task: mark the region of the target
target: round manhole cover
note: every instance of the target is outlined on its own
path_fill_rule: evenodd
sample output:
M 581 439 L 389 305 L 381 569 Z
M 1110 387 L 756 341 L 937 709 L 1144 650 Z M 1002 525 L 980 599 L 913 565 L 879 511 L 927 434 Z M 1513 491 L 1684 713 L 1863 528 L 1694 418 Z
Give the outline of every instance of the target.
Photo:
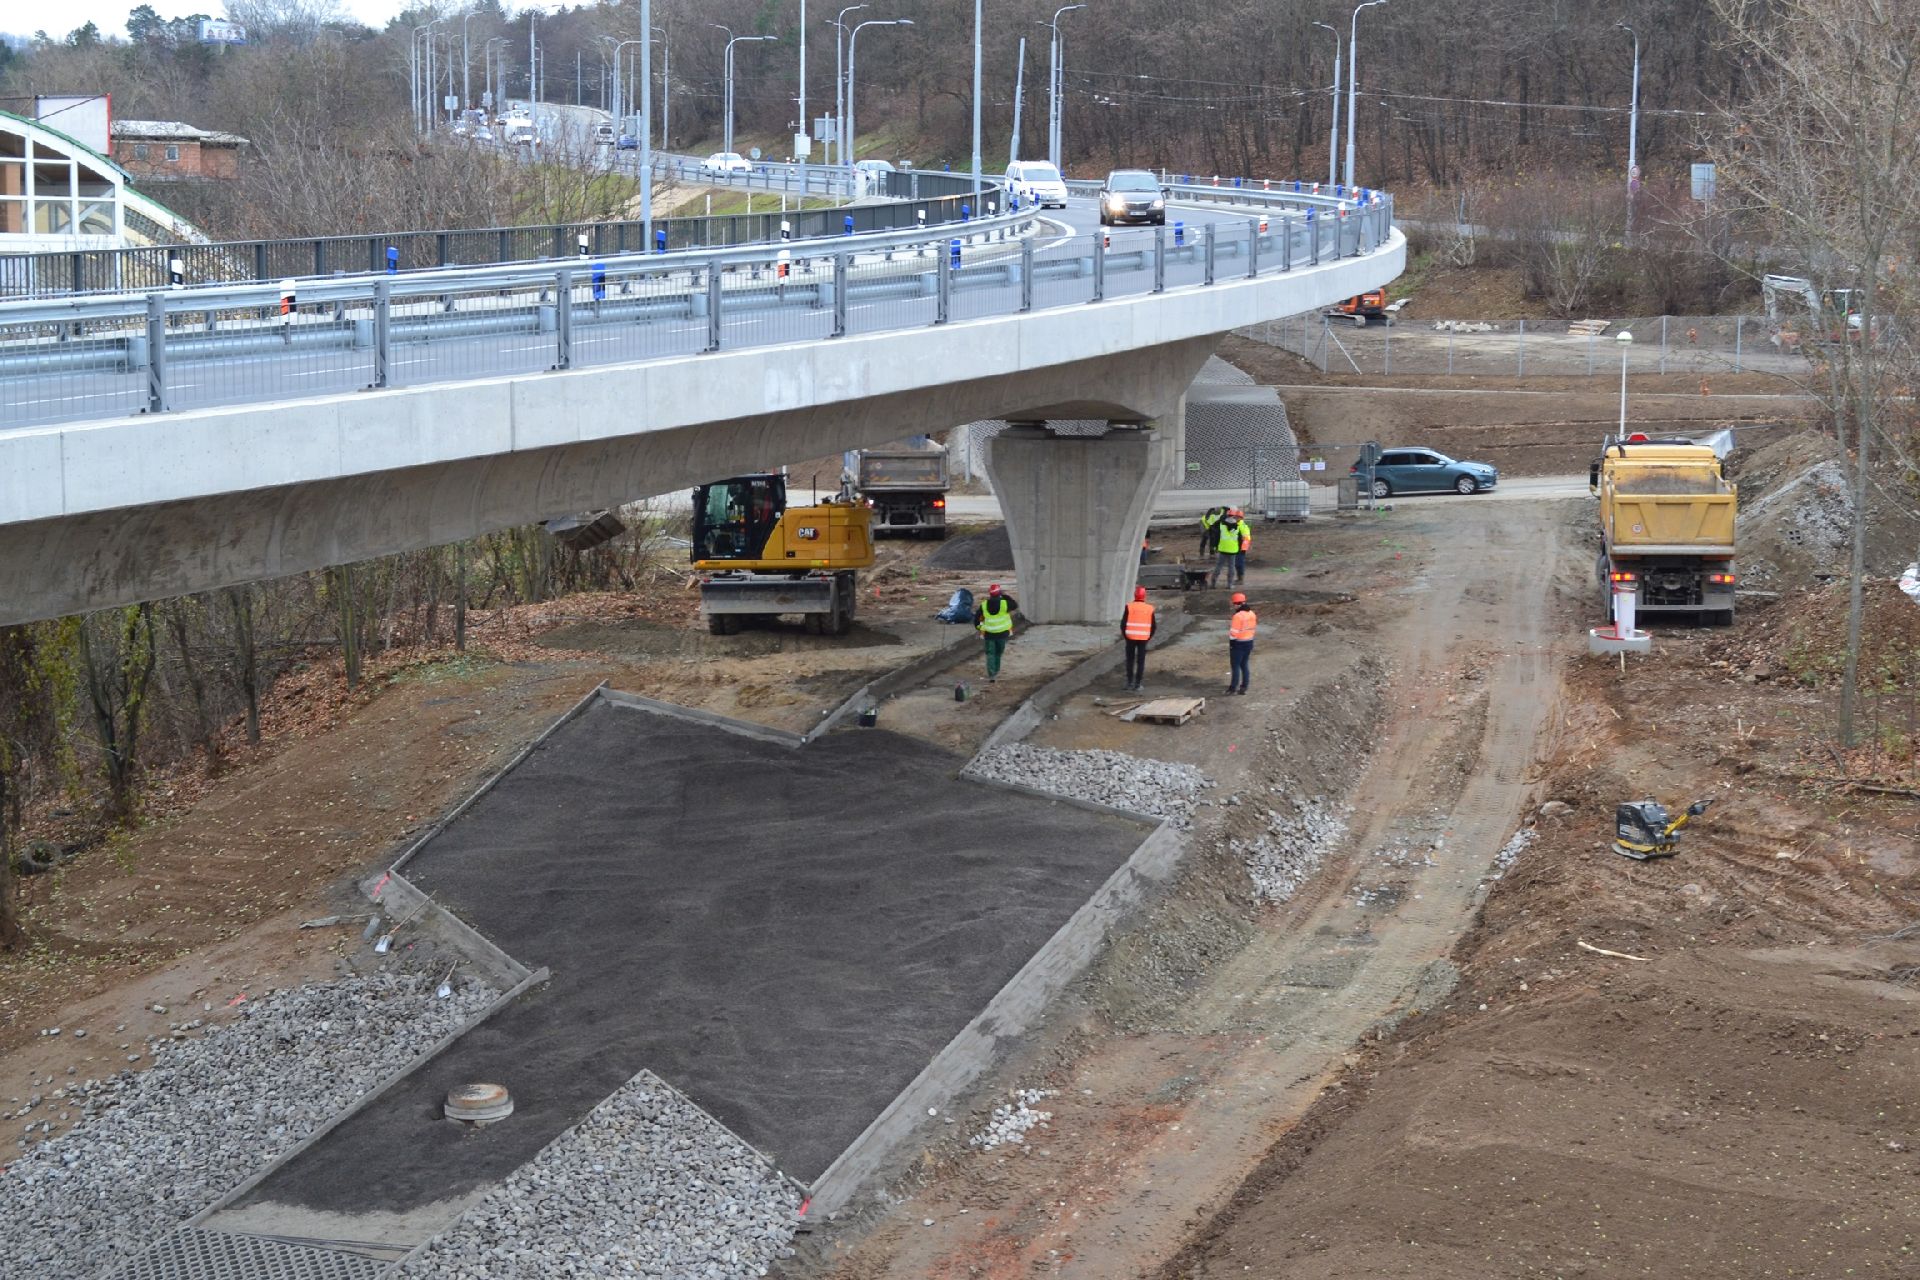
M 514 1104 L 508 1091 L 504 1086 L 490 1083 L 470 1083 L 449 1091 L 444 1104 L 444 1114 L 451 1119 L 474 1124 L 483 1124 L 501 1120 L 512 1114 Z

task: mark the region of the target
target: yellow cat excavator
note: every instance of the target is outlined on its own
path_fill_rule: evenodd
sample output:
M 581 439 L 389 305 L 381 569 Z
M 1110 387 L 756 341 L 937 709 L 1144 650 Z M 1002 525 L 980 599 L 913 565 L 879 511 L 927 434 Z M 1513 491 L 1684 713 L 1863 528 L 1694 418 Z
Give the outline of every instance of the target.
M 799 614 L 814 634 L 845 634 L 851 629 L 856 597 L 856 571 L 874 564 L 870 508 L 847 490 L 805 507 L 788 507 L 785 476 L 770 473 L 742 476 L 702 485 L 695 488 L 691 558 L 701 577 L 702 610 L 714 635 L 735 634 L 744 618 Z

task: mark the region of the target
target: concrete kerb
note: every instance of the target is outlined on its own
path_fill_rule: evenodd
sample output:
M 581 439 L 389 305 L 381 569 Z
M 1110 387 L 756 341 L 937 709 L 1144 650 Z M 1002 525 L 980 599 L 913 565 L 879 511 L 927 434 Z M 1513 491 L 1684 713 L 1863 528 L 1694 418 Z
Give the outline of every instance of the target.
M 978 761 L 990 751 L 1024 738 L 1039 725 L 1047 712 L 1062 699 L 1078 691 L 1119 664 L 1123 656 L 1122 644 L 1117 642 L 1079 663 L 1038 689 L 992 732 L 962 771 L 963 775 L 970 775 Z M 1181 635 L 1195 621 L 1190 614 L 1169 621 L 1150 642 L 1150 650 L 1159 648 Z
M 607 1097 L 613 1097 L 637 1082 L 644 1082 L 648 1087 L 678 1098 L 689 1108 L 714 1119 L 714 1123 L 747 1148 L 780 1178 L 790 1184 L 804 1197 L 805 1187 L 780 1170 L 776 1161 L 719 1121 L 687 1095 L 648 1069 L 643 1068 L 614 1089 Z M 386 1275 L 399 1276 L 406 1264 L 420 1256 L 437 1238 L 457 1228 L 460 1221 L 457 1217 L 452 1224 L 417 1244 L 402 1257 L 394 1261 Z M 573 1134 L 593 1114 L 592 1109 L 585 1116 L 560 1132 L 520 1167 L 525 1168 L 537 1162 L 550 1150 Z
M 1136 907 L 1152 888 L 1169 880 L 1186 847 L 1180 833 L 1163 822 L 972 1020 L 812 1184 L 810 1213 L 831 1214 L 849 1202 L 929 1118 L 929 1111 L 941 1109 L 996 1064 L 1008 1042 L 1032 1029 L 1052 1002 L 1091 962 L 1115 923 Z M 1122 812 L 1103 806 L 1087 805 L 1110 812 Z
M 950 664 L 958 653 L 975 639 L 969 627 L 965 633 L 950 640 L 938 648 L 866 684 L 830 712 L 821 722 L 803 736 L 802 743 L 810 743 L 833 729 L 848 716 L 871 705 L 876 705 L 915 685 Z
M 527 975 L 485 1008 L 455 1027 L 426 1051 L 390 1074 L 349 1106 L 336 1114 L 307 1137 L 266 1164 L 215 1202 L 182 1224 L 197 1227 L 233 1204 L 347 1121 L 371 1105 L 400 1082 L 425 1066 L 473 1029 L 509 1005 L 527 991 L 549 979 L 550 971 L 544 966 Z

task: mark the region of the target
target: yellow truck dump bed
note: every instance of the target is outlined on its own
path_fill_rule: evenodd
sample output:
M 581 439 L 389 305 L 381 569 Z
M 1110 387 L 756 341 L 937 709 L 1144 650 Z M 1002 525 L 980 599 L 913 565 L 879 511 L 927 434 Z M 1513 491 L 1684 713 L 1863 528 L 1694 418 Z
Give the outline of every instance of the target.
M 1736 487 L 1724 478 L 1718 458 L 1708 446 L 1671 444 L 1635 444 L 1610 447 L 1600 463 L 1598 491 L 1601 520 L 1609 553 L 1616 558 L 1659 555 L 1695 555 L 1705 557 L 1731 557 L 1735 552 Z

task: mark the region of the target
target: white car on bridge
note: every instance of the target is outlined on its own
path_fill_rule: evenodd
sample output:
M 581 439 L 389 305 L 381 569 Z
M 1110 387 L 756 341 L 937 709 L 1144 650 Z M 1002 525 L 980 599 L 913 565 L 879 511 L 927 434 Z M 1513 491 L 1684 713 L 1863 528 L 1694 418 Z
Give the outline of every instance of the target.
M 1010 164 L 1005 175 L 1009 185 L 1022 202 L 1030 206 L 1048 208 L 1066 208 L 1068 191 L 1062 176 L 1056 166 L 1044 161 L 1026 161 Z
M 736 174 L 751 174 L 753 167 L 749 161 L 737 153 L 729 152 L 718 152 L 710 155 L 700 163 L 700 170 L 703 175 L 726 177 L 730 177 Z

